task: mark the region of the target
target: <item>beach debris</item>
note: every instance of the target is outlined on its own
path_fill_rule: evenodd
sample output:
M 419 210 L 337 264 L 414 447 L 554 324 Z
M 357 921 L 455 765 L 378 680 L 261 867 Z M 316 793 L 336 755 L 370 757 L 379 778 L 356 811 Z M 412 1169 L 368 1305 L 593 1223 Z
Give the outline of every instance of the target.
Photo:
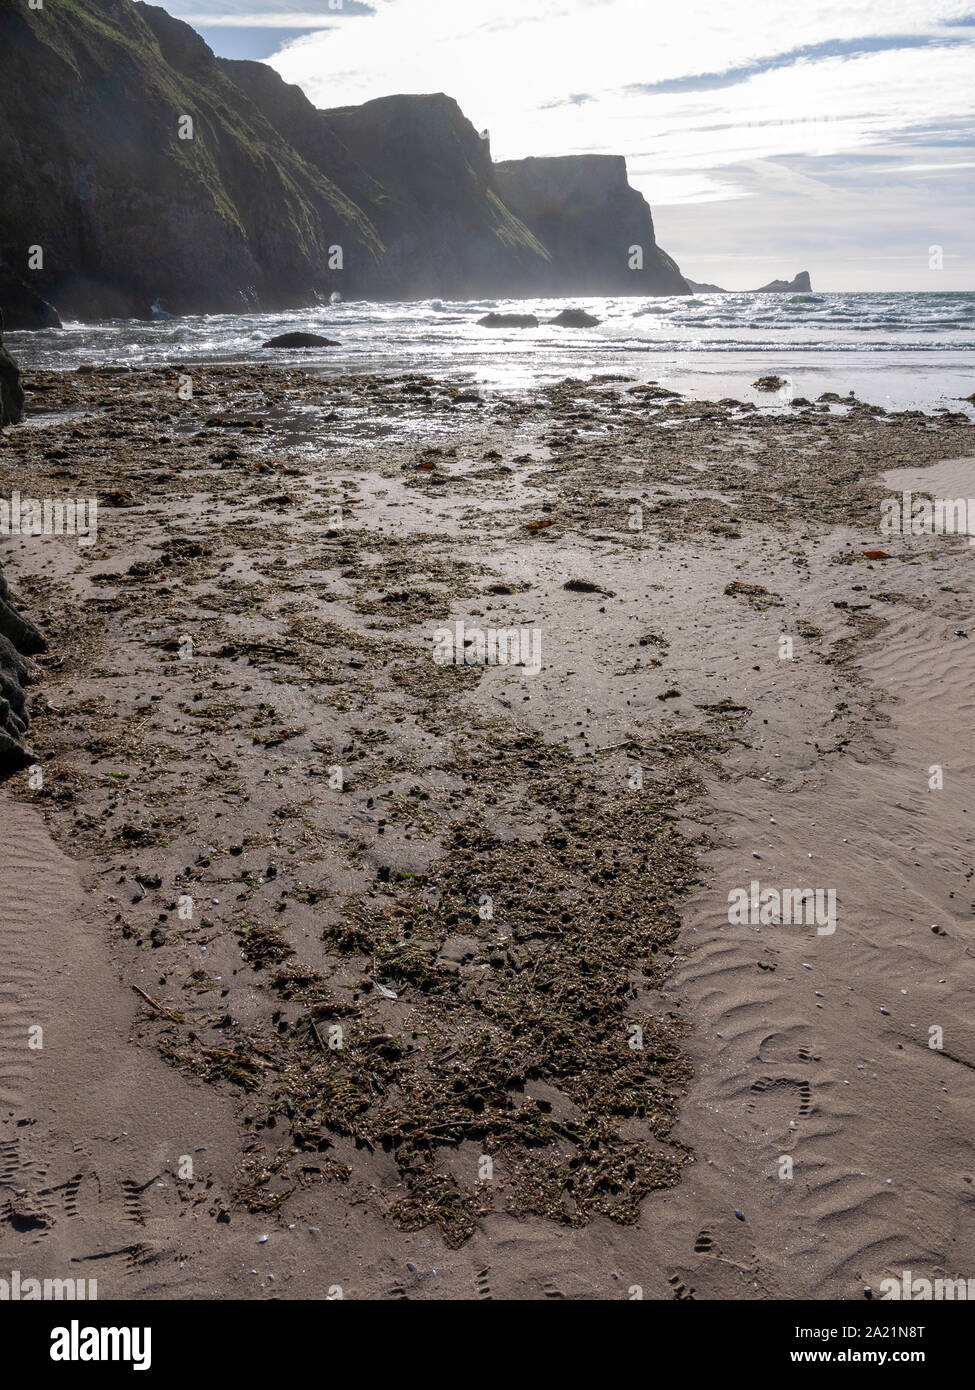
M 783 601 L 781 597 L 769 591 L 760 585 L 746 584 L 739 581 L 733 581 L 726 586 L 723 592 L 727 596 L 736 596 L 746 598 L 754 607 L 760 611 L 772 606 L 783 606 Z
M 869 560 L 878 560 L 890 558 L 889 553 L 882 550 L 877 549 L 875 550 L 868 550 L 863 552 L 865 558 Z
M 753 387 L 761 391 L 768 392 L 777 391 L 788 385 L 787 379 L 774 374 L 769 374 L 760 377 L 752 383 Z
M 605 597 L 613 597 L 613 592 L 603 588 L 594 582 L 586 579 L 572 578 L 563 584 L 563 589 L 568 591 L 589 594 L 595 593 Z
M 629 394 L 641 396 L 645 400 L 653 400 L 663 398 L 680 398 L 682 393 L 668 388 L 662 387 L 655 383 L 630 387 Z M 740 403 L 732 400 L 730 404 L 737 405 Z
M 132 989 L 138 994 L 154 1009 L 159 1013 L 171 1021 L 178 1024 L 182 1022 L 181 1018 L 167 1009 L 157 1001 L 151 997 L 148 993 L 138 986 L 133 984 Z
M 122 487 L 110 490 L 102 494 L 102 505 L 119 508 L 132 507 L 140 505 L 129 488 Z

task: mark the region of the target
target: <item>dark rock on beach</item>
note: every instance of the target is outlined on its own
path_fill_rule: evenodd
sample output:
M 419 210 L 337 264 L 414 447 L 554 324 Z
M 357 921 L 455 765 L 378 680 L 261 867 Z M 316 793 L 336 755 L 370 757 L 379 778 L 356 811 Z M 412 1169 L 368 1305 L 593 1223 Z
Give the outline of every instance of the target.
M 23 417 L 24 393 L 20 383 L 20 373 L 16 363 L 3 345 L 2 336 L 4 321 L 0 312 L 0 428 L 9 424 L 17 424 Z
M 0 563 L 0 778 L 33 762 L 33 755 L 23 740 L 27 726 L 25 685 L 29 677 L 29 667 L 24 657 L 44 650 L 45 643 L 39 632 L 17 612 L 12 603 L 3 569 Z M 17 422 L 23 417 L 24 394 L 17 365 L 2 344 L 2 317 L 0 317 L 0 427 Z
M 551 324 L 566 327 L 590 327 L 598 325 L 601 320 L 580 309 L 568 309 L 563 311 L 550 321 Z
M 7 584 L 0 565 L 0 778 L 31 764 L 35 758 L 25 741 L 27 719 L 25 686 L 29 679 L 29 666 L 24 657 L 42 651 L 46 645 L 40 633 L 17 613 L 11 602 Z
M 0 636 L 0 779 L 31 764 L 35 759 L 25 741 L 27 725 L 25 685 L 28 679 L 28 665 L 7 638 Z
M 527 314 L 500 314 L 492 312 L 477 321 L 479 326 L 494 328 L 514 327 L 523 328 L 533 328 L 539 326 L 539 320 L 535 315 Z
M 263 347 L 292 348 L 302 348 L 318 346 L 339 346 L 339 342 L 317 334 L 308 332 L 290 332 L 275 337 L 264 342 Z

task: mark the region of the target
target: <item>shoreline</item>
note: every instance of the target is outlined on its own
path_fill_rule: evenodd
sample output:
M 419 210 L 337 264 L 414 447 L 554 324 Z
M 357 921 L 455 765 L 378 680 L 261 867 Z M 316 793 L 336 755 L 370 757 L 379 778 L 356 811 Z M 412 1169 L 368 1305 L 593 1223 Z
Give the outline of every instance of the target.
M 193 401 L 175 398 L 175 373 L 35 375 L 33 404 L 82 413 L 38 431 L 13 429 L 0 444 L 0 492 L 90 491 L 100 499 L 97 545 L 11 543 L 7 577 L 50 643 L 33 696 L 32 739 L 46 760 L 41 796 L 14 777 L 0 798 L 33 802 L 34 854 L 44 856 L 37 815 L 81 866 L 92 997 L 62 1003 L 78 1038 L 93 1005 L 144 1083 L 167 1097 L 159 1128 L 107 1085 L 92 1084 L 81 1146 L 99 1198 L 82 1218 L 54 1206 L 29 1168 L 65 1158 L 54 1124 L 67 1084 L 54 1056 L 19 1105 L 53 1118 L 31 1128 L 29 1164 L 14 1177 L 46 1215 L 19 1249 L 20 1267 L 36 1274 L 126 1221 L 127 1183 L 140 1192 L 139 1255 L 117 1257 L 118 1296 L 320 1297 L 335 1284 L 357 1298 L 622 1297 L 858 1297 L 893 1269 L 945 1274 L 968 1217 L 963 1137 L 973 1104 L 963 1003 L 972 986 L 971 928 L 946 895 L 964 890 L 963 799 L 949 777 L 939 800 L 918 800 L 919 765 L 969 766 L 963 672 L 970 549 L 956 538 L 896 538 L 875 561 L 882 470 L 973 456 L 969 421 L 807 410 L 776 417 L 601 380 L 475 403 L 431 376 L 323 378 L 290 366 L 195 372 Z M 731 926 L 727 893 L 756 874 L 801 887 L 826 838 L 840 908 L 837 932 Z M 446 621 L 541 630 L 542 670 L 434 665 L 429 640 Z M 932 1076 L 944 1084 L 958 1169 L 931 1183 Z M 890 896 L 886 855 L 911 825 L 926 854 Z M 929 1015 L 946 1030 L 943 1054 L 908 1046 Z M 112 1165 L 106 1120 L 127 1131 L 128 1168 Z M 877 1160 L 877 1130 L 893 1112 L 906 1117 Z M 213 1152 L 191 1181 L 177 1176 L 181 1155 Z M 922 993 L 920 1020 L 906 1017 L 901 989 Z M 934 708 L 946 725 L 935 736 L 916 726 Z M 782 1154 L 794 1156 L 794 1178 L 775 1179 Z M 795 637 L 793 660 L 777 655 L 783 630 Z M 348 1049 L 327 1051 L 335 1025 Z

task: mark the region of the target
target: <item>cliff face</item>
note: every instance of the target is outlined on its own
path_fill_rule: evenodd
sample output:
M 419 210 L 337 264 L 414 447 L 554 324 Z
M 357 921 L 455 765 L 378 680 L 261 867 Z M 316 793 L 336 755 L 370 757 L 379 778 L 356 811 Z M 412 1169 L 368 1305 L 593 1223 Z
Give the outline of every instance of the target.
M 403 298 L 456 297 L 537 292 L 549 266 L 549 252 L 498 196 L 489 148 L 452 98 L 438 94 L 430 96 L 396 96 L 372 101 L 361 106 L 322 111 L 322 120 L 381 187 L 381 195 L 364 203 L 380 230 L 389 252 L 384 267 L 384 287 Z
M 210 50 L 194 31 L 157 8 L 116 0 L 62 0 L 38 10 L 4 0 L 0 9 L 0 165 L 10 172 L 0 210 L 0 251 L 3 261 L 66 316 L 147 315 L 156 297 L 173 313 L 241 308 L 247 300 L 297 305 L 333 288 L 327 267 L 329 243 L 342 243 L 364 283 L 368 263 L 379 256 L 378 238 L 361 213 L 318 170 L 309 168 L 220 71 Z M 42 246 L 43 267 L 29 269 L 29 247 Z M 180 139 L 180 120 L 193 119 L 193 139 Z M 14 294 L 4 308 L 21 308 Z
M 337 290 L 347 297 L 407 298 L 558 293 L 680 293 L 684 284 L 674 264 L 655 246 L 649 207 L 627 184 L 623 159 L 598 157 L 492 164 L 489 149 L 452 99 L 444 95 L 387 97 L 359 107 L 320 111 L 264 64 L 218 60 L 195 31 L 157 7 L 128 0 L 58 0 L 34 11 L 19 0 L 0 0 L 0 166 L 9 172 L 0 209 L 0 302 L 12 327 L 38 327 L 62 317 L 147 316 L 154 301 L 173 314 L 298 307 Z M 628 247 L 643 247 L 644 270 L 627 269 Z
M 263 63 L 221 59 L 221 67 L 308 163 L 328 174 L 358 206 L 377 229 L 385 249 L 370 286 L 373 295 L 398 298 L 461 297 L 533 290 L 549 262 L 548 252 L 499 199 L 489 149 L 454 100 L 443 94 L 381 98 L 356 107 L 318 111 L 297 87 L 287 84 Z
M 548 249 L 553 259 L 545 281 L 551 293 L 572 295 L 631 294 L 655 295 L 686 294 L 690 291 L 675 262 L 656 245 L 651 211 L 643 196 L 628 185 L 625 159 L 621 156 L 583 155 L 499 162 L 495 166 L 498 190 L 506 205 L 534 232 Z M 642 267 L 632 267 L 630 261 L 642 258 Z M 640 258 L 630 251 L 639 246 Z

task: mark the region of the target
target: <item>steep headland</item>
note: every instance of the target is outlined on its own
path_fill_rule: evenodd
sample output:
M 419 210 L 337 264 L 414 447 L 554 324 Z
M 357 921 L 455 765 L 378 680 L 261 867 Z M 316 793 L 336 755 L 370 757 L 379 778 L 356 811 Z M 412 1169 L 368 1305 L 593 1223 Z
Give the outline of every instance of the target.
M 781 280 L 774 280 L 765 285 L 747 293 L 765 293 L 769 292 L 786 293 L 811 293 L 811 283 L 809 271 L 801 271 L 791 281 Z M 693 293 L 734 293 L 714 284 L 698 282 L 688 279 L 687 283 Z
M 376 227 L 385 249 L 370 283 L 370 294 L 392 298 L 457 297 L 497 293 L 529 293 L 539 288 L 550 260 L 548 251 L 499 199 L 489 149 L 454 100 L 445 94 L 390 96 L 357 106 L 318 111 L 298 88 L 285 83 L 273 70 L 257 62 L 226 60 L 220 65 L 305 160 L 334 179 Z
M 498 162 L 494 167 L 502 199 L 551 252 L 551 263 L 543 275 L 543 288 L 554 294 L 578 295 L 623 294 L 685 294 L 690 291 L 675 262 L 656 245 L 651 211 L 645 199 L 628 184 L 625 158 L 618 156 L 588 154 Z
M 0 159 L 7 174 L 0 216 L 0 301 L 13 328 L 56 326 L 60 317 L 149 316 L 154 302 L 173 314 L 298 307 L 339 291 L 346 297 L 405 299 L 432 296 L 687 292 L 676 266 L 655 244 L 649 207 L 627 183 L 623 157 L 587 156 L 493 164 L 488 146 L 448 95 L 389 96 L 358 107 L 321 111 L 264 64 L 217 59 L 197 32 L 159 7 L 125 0 L 64 0 L 41 10 L 7 4 L 0 11 Z M 642 268 L 630 268 L 633 246 L 639 246 Z

